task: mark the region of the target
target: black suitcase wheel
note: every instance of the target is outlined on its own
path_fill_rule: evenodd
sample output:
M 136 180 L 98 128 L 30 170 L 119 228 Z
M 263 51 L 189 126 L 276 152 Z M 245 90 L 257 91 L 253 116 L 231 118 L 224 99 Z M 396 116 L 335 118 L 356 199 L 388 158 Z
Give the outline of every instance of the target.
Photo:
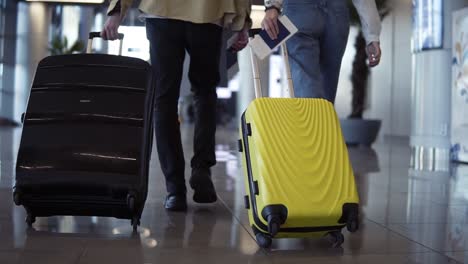
M 344 237 L 341 231 L 333 231 L 335 232 L 330 232 L 328 235 L 328 239 L 331 243 L 333 248 L 339 248 L 344 242 Z
M 128 195 L 127 200 L 127 205 L 130 211 L 133 212 L 135 211 L 136 207 L 135 208 L 136 200 L 134 195 Z
M 20 206 L 21 204 L 21 196 L 19 192 L 14 192 L 13 196 L 13 200 L 15 204 L 15 205 Z
M 260 232 L 256 234 L 256 240 L 258 245 L 262 248 L 270 248 L 272 243 L 272 238 L 268 235 Z
M 356 232 L 359 228 L 359 209 L 358 204 L 344 204 L 343 207 L 343 216 L 340 220 L 340 223 L 342 223 L 344 219 L 346 222 L 346 227 L 348 231 L 352 233 Z
M 359 228 L 359 223 L 357 219 L 350 219 L 347 223 L 347 230 L 352 233 L 356 232 Z
M 133 226 L 133 231 L 136 232 L 138 228 L 138 227 L 140 224 L 140 218 L 135 216 L 135 217 L 132 218 L 131 222 L 132 228 Z
M 35 223 L 36 219 L 36 217 L 32 215 L 28 214 L 26 217 L 25 221 L 28 226 L 28 227 L 32 227 L 32 224 Z

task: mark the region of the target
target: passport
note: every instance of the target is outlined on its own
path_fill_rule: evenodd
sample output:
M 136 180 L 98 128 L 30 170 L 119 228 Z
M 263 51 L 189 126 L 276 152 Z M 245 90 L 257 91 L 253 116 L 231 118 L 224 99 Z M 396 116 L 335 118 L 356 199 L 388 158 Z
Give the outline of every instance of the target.
M 272 40 L 266 31 L 267 30 L 262 30 L 259 34 L 263 41 L 267 44 L 269 48 L 273 50 L 276 46 L 280 45 L 282 41 L 286 39 L 291 33 L 284 25 L 281 21 L 282 20 L 278 20 L 279 33 L 276 39 Z
M 295 34 L 298 30 L 292 22 L 287 18 L 289 17 L 283 15 L 283 16 L 279 17 L 278 21 L 279 33 L 276 40 L 271 39 L 266 31 L 267 30 L 261 30 L 258 34 L 254 36 L 253 40 L 249 41 L 249 45 L 258 58 L 263 60 L 269 55 L 274 52 L 275 49 Z

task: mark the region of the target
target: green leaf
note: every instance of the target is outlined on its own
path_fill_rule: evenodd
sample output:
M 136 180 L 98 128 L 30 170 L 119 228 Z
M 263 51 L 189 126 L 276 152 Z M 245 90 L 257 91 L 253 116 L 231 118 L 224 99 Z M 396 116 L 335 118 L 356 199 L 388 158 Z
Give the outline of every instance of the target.
M 63 40 L 63 50 L 65 51 L 68 47 L 68 40 L 66 36 L 65 36 Z
M 68 41 L 67 37 L 62 38 L 58 35 L 53 37 L 49 45 L 48 49 L 52 56 L 53 55 L 72 54 L 77 52 L 81 52 L 84 50 L 85 46 L 84 42 L 83 42 L 79 40 L 75 41 L 71 47 L 68 47 Z
M 52 38 L 49 48 L 49 50 L 51 53 L 51 55 L 57 55 L 62 54 L 63 48 L 63 44 L 59 36 L 56 36 Z
M 78 52 L 82 52 L 84 49 L 84 43 L 82 41 L 78 40 L 71 46 L 69 50 L 69 54 L 72 54 Z

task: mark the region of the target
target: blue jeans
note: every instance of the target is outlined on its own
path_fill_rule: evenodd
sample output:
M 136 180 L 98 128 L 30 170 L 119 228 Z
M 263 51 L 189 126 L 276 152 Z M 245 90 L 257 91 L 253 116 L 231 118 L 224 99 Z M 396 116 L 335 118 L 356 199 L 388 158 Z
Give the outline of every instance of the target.
M 295 97 L 306 98 L 323 98 L 328 100 L 333 103 L 335 99 L 342 59 L 346 48 L 349 32 L 349 13 L 346 0 L 286 0 L 284 4 L 284 12 L 300 31 L 288 40 L 287 45 L 290 56 L 291 69 L 295 92 Z

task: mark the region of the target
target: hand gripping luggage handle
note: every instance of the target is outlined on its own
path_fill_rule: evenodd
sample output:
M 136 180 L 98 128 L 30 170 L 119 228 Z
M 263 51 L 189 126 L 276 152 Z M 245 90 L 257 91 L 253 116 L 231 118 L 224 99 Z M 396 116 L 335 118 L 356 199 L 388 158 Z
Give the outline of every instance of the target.
M 262 97 L 262 93 L 260 77 L 257 57 L 256 56 L 251 47 L 250 50 L 252 66 L 255 92 L 256 99 Z M 282 54 L 284 59 L 285 67 L 288 83 L 288 91 L 291 98 L 295 98 L 294 92 L 294 88 L 291 73 L 289 61 L 289 57 L 286 44 L 284 41 L 281 45 Z M 262 29 L 251 29 L 249 32 L 249 41 L 253 40 L 254 35 L 259 34 Z
M 87 47 L 86 53 L 92 53 L 92 49 L 93 39 L 96 38 L 101 38 L 101 33 L 99 32 L 90 32 L 89 35 Z M 119 47 L 119 55 L 122 55 L 123 42 L 124 34 L 120 33 L 118 33 L 118 38 L 120 42 Z

